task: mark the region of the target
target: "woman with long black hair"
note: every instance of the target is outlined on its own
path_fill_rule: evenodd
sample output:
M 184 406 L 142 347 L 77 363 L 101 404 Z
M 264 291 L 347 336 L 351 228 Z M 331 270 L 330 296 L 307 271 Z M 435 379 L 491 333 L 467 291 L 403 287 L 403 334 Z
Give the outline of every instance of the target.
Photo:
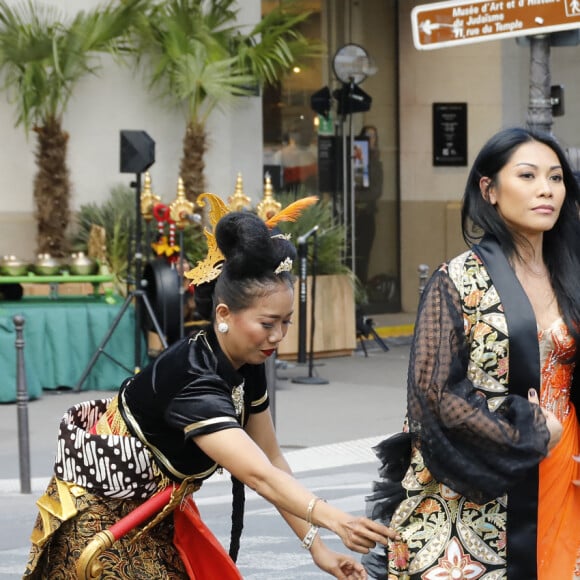
M 521 580 L 571 580 L 577 573 L 580 542 L 580 469 L 574 457 L 579 455 L 580 354 L 580 190 L 564 153 L 553 137 L 517 127 L 498 132 L 481 149 L 471 169 L 463 197 L 462 221 L 464 237 L 471 249 L 440 266 L 425 288 L 418 310 L 408 373 L 407 417 L 404 432 L 378 445 L 384 479 L 378 483 L 370 499 L 373 517 L 394 527 L 402 539 L 389 541 L 386 560 L 378 551 L 362 558 L 372 577 L 394 579 L 475 578 Z

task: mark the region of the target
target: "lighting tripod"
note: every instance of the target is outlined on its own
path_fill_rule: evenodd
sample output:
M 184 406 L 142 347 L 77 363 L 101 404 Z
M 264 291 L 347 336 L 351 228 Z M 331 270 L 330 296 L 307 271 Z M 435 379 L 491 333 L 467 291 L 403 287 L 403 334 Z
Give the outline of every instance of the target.
M 75 387 L 75 391 L 80 391 L 82 386 L 101 354 L 105 356 L 132 374 L 140 371 L 142 359 L 142 305 L 144 305 L 150 320 L 161 341 L 163 348 L 167 348 L 167 341 L 153 310 L 145 290 L 146 283 L 143 279 L 143 271 L 142 234 L 140 205 L 141 191 L 141 173 L 136 173 L 136 180 L 130 184 L 135 189 L 136 197 L 136 213 L 134 272 L 134 288 L 129 291 L 121 308 L 112 323 L 105 336 L 97 348 Z M 130 369 L 105 351 L 105 347 L 109 341 L 126 311 L 133 302 L 134 304 L 134 368 Z

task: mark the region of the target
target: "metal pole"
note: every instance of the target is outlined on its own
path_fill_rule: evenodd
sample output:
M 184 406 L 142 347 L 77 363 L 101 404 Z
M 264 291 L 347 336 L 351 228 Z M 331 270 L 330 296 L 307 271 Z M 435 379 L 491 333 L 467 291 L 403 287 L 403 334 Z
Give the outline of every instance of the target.
M 179 314 L 180 322 L 179 337 L 184 338 L 185 333 L 184 310 L 185 291 L 184 284 L 184 235 L 183 228 L 179 228 L 179 249 L 180 247 L 179 262 L 178 280 L 179 288 Z
M 347 138 L 345 128 L 345 118 L 343 115 L 342 126 L 342 177 L 342 184 L 343 188 L 342 195 L 342 219 L 340 223 L 344 228 L 343 252 L 344 260 L 346 261 L 348 254 L 348 223 L 349 199 L 348 170 L 347 161 L 350 161 L 350 156 L 347 152 Z
M 298 363 L 306 363 L 307 312 L 306 308 L 307 306 L 307 242 L 303 241 L 302 243 L 298 243 L 299 271 L 299 300 L 298 319 L 299 323 L 298 332 Z
M 276 353 L 275 353 L 267 359 L 265 365 L 268 393 L 270 404 L 270 410 L 274 426 L 276 425 Z
M 551 89 L 550 58 L 550 35 L 547 34 L 543 35 L 530 36 L 530 74 L 529 101 L 527 121 L 528 128 L 532 130 L 550 133 L 553 121 L 552 116 Z
M 28 407 L 28 395 L 23 352 L 24 346 L 23 329 L 25 321 L 24 317 L 16 314 L 13 318 L 16 334 L 15 347 L 16 345 L 17 385 L 17 413 L 19 454 L 20 484 L 21 493 L 31 494 L 31 487 L 30 453 L 29 436 Z
M 349 154 L 349 203 L 350 246 L 351 256 L 351 268 L 352 272 L 356 277 L 356 235 L 355 230 L 356 226 L 355 219 L 355 186 L 354 163 L 354 138 L 352 134 L 352 114 L 350 115 L 349 132 L 350 143 Z M 354 82 L 351 85 L 351 90 L 354 90 Z
M 144 292 L 143 267 L 141 215 L 140 206 L 141 190 L 142 192 L 141 181 L 141 173 L 136 173 L 135 180 L 131 185 L 135 188 L 135 216 L 136 220 L 135 241 L 135 285 L 136 291 Z M 142 312 L 140 302 L 138 298 L 134 303 L 134 314 L 135 318 L 134 331 L 134 372 L 137 373 L 141 371 L 142 355 L 141 344 L 142 336 L 141 332 L 142 318 Z

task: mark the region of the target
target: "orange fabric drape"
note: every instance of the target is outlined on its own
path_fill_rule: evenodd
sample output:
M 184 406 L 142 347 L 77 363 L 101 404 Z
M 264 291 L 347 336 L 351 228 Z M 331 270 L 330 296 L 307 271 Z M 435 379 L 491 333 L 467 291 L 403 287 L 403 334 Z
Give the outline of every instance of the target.
M 190 580 L 244 580 L 236 566 L 220 543 L 201 519 L 198 509 L 191 496 L 184 503 L 173 512 L 175 529 L 174 538 L 174 544 L 178 551 L 188 573 Z
M 580 479 L 580 464 L 573 460 L 573 455 L 580 455 L 580 431 L 574 406 L 571 404 L 571 411 L 563 424 L 563 434 L 559 443 L 539 465 L 538 534 L 538 580 L 552 580 L 556 579 L 571 580 L 580 543 L 580 487 L 574 486 L 573 481 Z

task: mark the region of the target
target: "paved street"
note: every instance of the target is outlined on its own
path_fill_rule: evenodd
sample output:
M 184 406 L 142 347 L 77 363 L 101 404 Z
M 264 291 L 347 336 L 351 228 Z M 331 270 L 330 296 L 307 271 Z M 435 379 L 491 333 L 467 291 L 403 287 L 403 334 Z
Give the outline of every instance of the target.
M 309 376 L 309 367 L 290 363 L 278 367 L 274 402 L 276 426 L 280 442 L 296 475 L 309 489 L 351 513 L 363 514 L 364 498 L 369 492 L 376 473 L 376 464 L 371 447 L 384 436 L 400 428 L 404 412 L 406 367 L 409 349 L 405 341 L 388 341 L 391 350 L 383 352 L 373 342 L 368 343 L 369 355 L 366 359 L 359 349 L 351 356 L 315 361 L 312 374 L 328 380 L 328 384 L 300 384 L 291 379 Z M 40 400 L 29 402 L 30 450 L 33 494 L 20 494 L 17 434 L 17 408 L 15 404 L 0 405 L 0 580 L 20 578 L 28 550 L 28 538 L 36 512 L 34 502 L 41 493 L 50 474 L 55 446 L 56 427 L 64 410 L 78 400 L 107 396 L 107 392 L 47 393 Z M 238 564 L 246 580 L 287 580 L 329 578 L 314 566 L 310 558 L 273 508 L 250 491 L 247 495 L 245 525 Z M 225 475 L 212 477 L 196 495 L 196 500 L 207 524 L 226 546 L 229 540 L 231 494 L 229 481 Z M 322 535 L 336 550 L 344 550 L 339 540 L 328 531 Z

